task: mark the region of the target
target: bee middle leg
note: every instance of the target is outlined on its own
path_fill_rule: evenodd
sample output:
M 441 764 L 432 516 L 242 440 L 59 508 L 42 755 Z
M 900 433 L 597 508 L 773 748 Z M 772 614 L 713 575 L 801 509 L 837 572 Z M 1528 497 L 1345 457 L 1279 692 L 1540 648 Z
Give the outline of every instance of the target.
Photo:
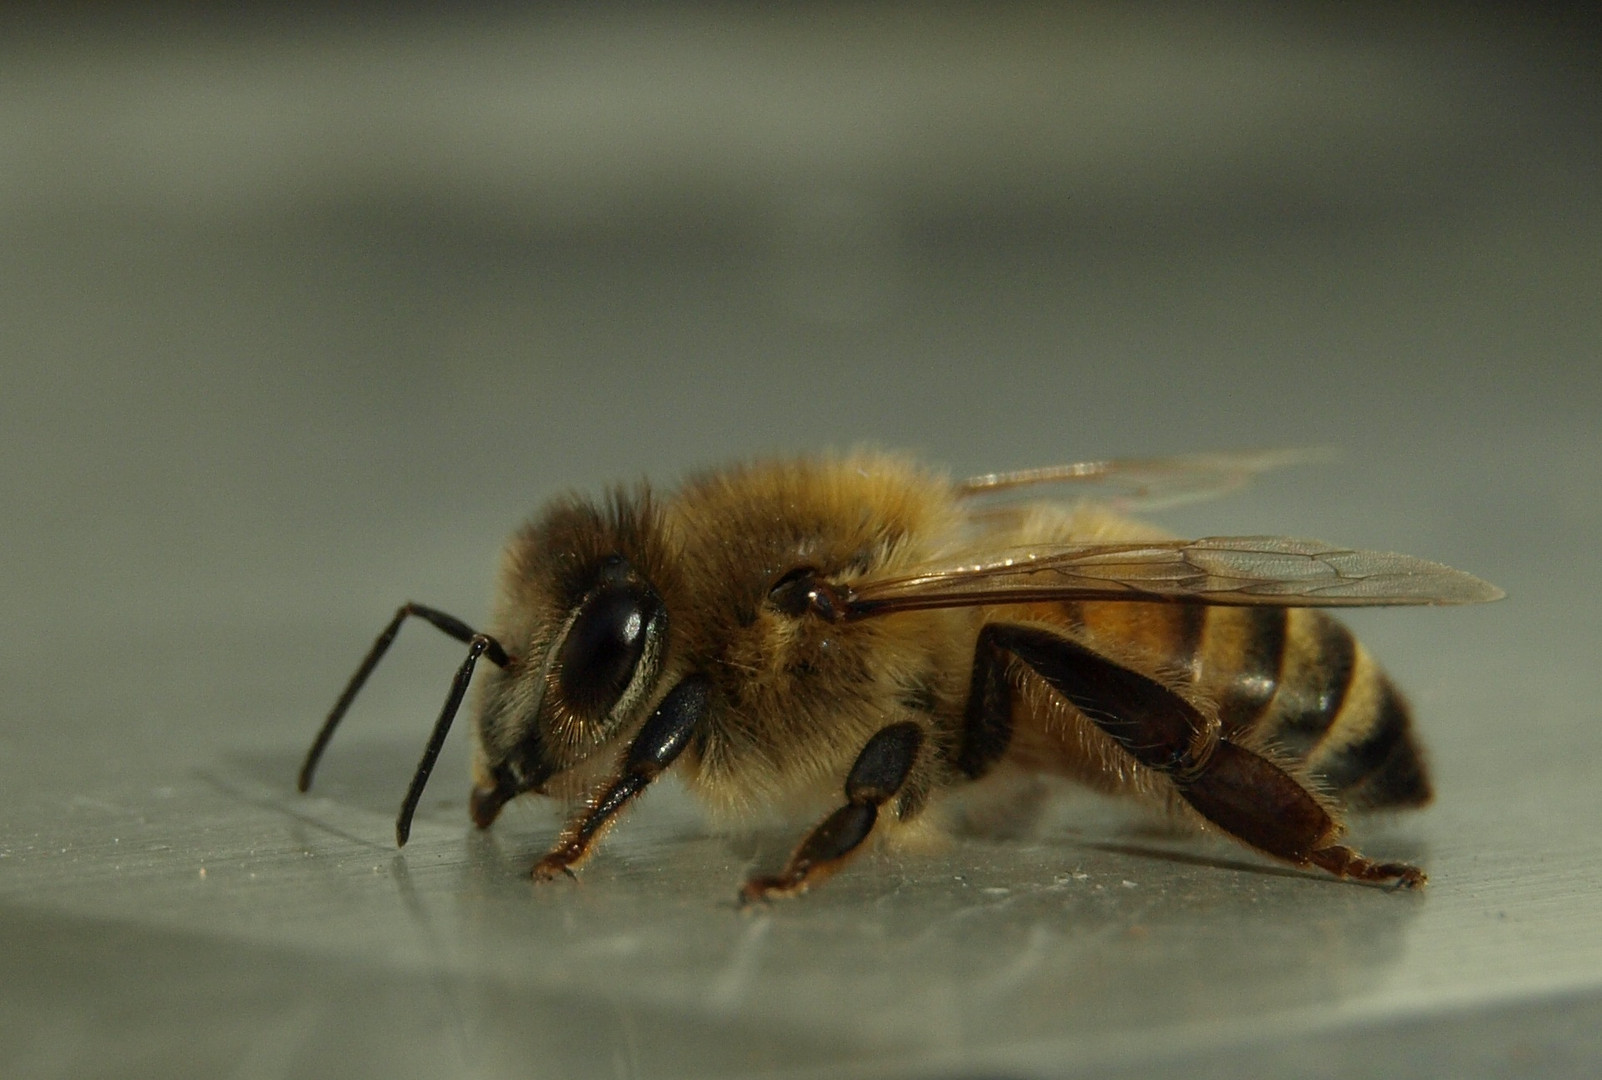
M 880 807 L 899 793 L 911 773 L 926 736 L 918 723 L 907 721 L 888 725 L 869 739 L 853 765 L 843 786 L 847 802 L 812 830 L 794 852 L 779 875 L 752 878 L 741 890 L 742 903 L 798 895 L 835 872 L 866 840 L 874 828 Z
M 990 623 L 980 632 L 966 734 L 975 765 L 985 756 L 986 739 L 993 743 L 998 725 L 998 703 L 1010 705 L 1003 669 L 1008 653 L 1029 667 L 1140 763 L 1167 776 L 1181 797 L 1213 824 L 1251 846 L 1299 866 L 1317 866 L 1337 876 L 1365 881 L 1393 881 L 1406 888 L 1422 884 L 1426 878 L 1420 869 L 1403 863 L 1377 863 L 1338 843 L 1342 825 L 1306 785 L 1266 757 L 1229 740 L 1214 719 L 1163 683 L 1119 664 L 1054 629 L 1028 624 Z

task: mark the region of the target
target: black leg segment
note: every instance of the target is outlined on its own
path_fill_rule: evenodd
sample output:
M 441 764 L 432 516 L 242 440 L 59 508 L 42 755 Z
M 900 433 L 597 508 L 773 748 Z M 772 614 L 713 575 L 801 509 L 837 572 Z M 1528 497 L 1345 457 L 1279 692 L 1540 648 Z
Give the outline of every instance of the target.
M 891 724 L 874 735 L 859 754 L 844 783 L 847 802 L 814 828 L 793 853 L 780 875 L 750 879 L 741 891 L 742 902 L 796 895 L 836 871 L 872 833 L 880 807 L 900 791 L 911 773 L 925 740 L 923 728 L 911 721 Z
M 847 776 L 844 792 L 851 803 L 879 805 L 891 798 L 900 790 L 911 770 L 914 758 L 923 740 L 922 730 L 915 722 L 904 722 L 888 726 L 875 734 L 864 747 Z
M 1141 763 L 1163 772 L 1183 774 L 1195 768 L 1217 738 L 1217 723 L 1206 717 L 1192 704 L 1159 681 L 1118 664 L 1058 632 L 1031 625 L 991 623 L 982 630 L 979 642 L 1007 651 L 1026 664 Z
M 708 710 L 709 684 L 703 676 L 689 676 L 677 684 L 660 703 L 623 754 L 617 771 L 582 813 L 567 825 L 552 850 L 536 864 L 531 873 L 536 880 L 546 880 L 558 874 L 571 874 L 572 868 L 586 857 L 594 843 L 626 805 L 636 797 L 674 761 L 688 743 Z
M 1004 756 L 1012 738 L 1012 690 L 1007 680 L 1008 653 L 997 646 L 989 626 L 981 632 L 975 651 L 969 691 L 955 764 L 968 779 L 977 779 L 984 775 Z

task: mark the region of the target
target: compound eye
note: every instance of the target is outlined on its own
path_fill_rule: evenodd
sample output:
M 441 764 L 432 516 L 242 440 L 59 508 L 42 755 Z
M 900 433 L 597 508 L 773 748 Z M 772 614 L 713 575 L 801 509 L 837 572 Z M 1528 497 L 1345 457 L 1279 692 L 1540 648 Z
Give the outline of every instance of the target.
M 651 623 L 658 613 L 659 603 L 648 591 L 635 584 L 605 585 L 587 597 L 561 645 L 559 655 L 559 676 L 562 698 L 569 707 L 594 717 L 609 713 L 629 685 L 645 651 Z

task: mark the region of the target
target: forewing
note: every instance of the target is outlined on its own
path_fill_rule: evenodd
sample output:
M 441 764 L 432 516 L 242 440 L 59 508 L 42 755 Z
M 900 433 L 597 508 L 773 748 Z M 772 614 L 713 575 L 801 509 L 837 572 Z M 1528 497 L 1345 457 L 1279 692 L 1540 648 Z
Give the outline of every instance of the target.
M 1261 473 L 1286 466 L 1329 460 L 1334 454 L 1325 447 L 1203 453 L 1159 458 L 1104 460 L 990 474 L 970 478 L 957 486 L 958 496 L 1039 496 L 1039 488 L 1056 485 L 1110 504 L 1114 509 L 1151 511 L 1214 498 L 1245 486 Z
M 1344 549 L 1318 541 L 1270 536 L 1249 536 L 1175 540 L 1075 543 L 998 550 L 968 562 L 926 567 L 897 577 L 854 583 L 847 601 L 853 618 L 917 609 L 1034 602 L 1088 600 L 1164 601 L 1233 606 L 1330 607 L 1465 604 L 1499 599 L 1503 592 L 1484 581 L 1444 565 L 1400 554 Z

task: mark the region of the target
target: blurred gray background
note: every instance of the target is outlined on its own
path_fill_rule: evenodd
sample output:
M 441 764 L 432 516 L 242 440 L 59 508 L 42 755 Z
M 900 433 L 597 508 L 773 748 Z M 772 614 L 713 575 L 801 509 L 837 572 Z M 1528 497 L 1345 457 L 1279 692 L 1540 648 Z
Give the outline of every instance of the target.
M 0 887 L 0 1075 L 13 1076 L 388 1077 L 1594 1075 L 1602 1063 L 1602 737 L 1595 681 L 1602 616 L 1594 541 L 1602 521 L 1602 98 L 1595 27 L 1560 9 L 1215 6 L 1207 10 L 867 5 L 211 16 L 193 12 L 0 15 Z M 738 881 L 783 857 L 793 833 L 713 834 L 673 789 L 651 793 L 575 884 L 533 890 L 523 877 L 558 821 L 551 807 L 514 807 L 485 835 L 466 824 L 465 738 L 446 752 L 404 855 L 392 849 L 392 818 L 460 649 L 423 628 L 407 630 L 335 743 L 311 797 L 292 791 L 298 755 L 393 605 L 411 597 L 481 621 L 501 539 L 547 496 L 749 456 L 865 444 L 914 451 L 958 474 L 1082 459 L 1243 447 L 1333 445 L 1340 461 L 1271 475 L 1249 492 L 1163 517 L 1179 533 L 1280 532 L 1435 557 L 1497 581 L 1512 598 L 1488 609 L 1364 613 L 1352 621 L 1412 696 L 1439 775 L 1439 804 L 1423 815 L 1359 827 L 1369 851 L 1424 862 L 1431 888 L 1406 896 L 1285 872 L 1229 845 L 1175 836 L 1096 801 L 1071 800 L 1034 834 L 969 836 L 926 858 L 873 855 L 803 902 L 737 913 Z

